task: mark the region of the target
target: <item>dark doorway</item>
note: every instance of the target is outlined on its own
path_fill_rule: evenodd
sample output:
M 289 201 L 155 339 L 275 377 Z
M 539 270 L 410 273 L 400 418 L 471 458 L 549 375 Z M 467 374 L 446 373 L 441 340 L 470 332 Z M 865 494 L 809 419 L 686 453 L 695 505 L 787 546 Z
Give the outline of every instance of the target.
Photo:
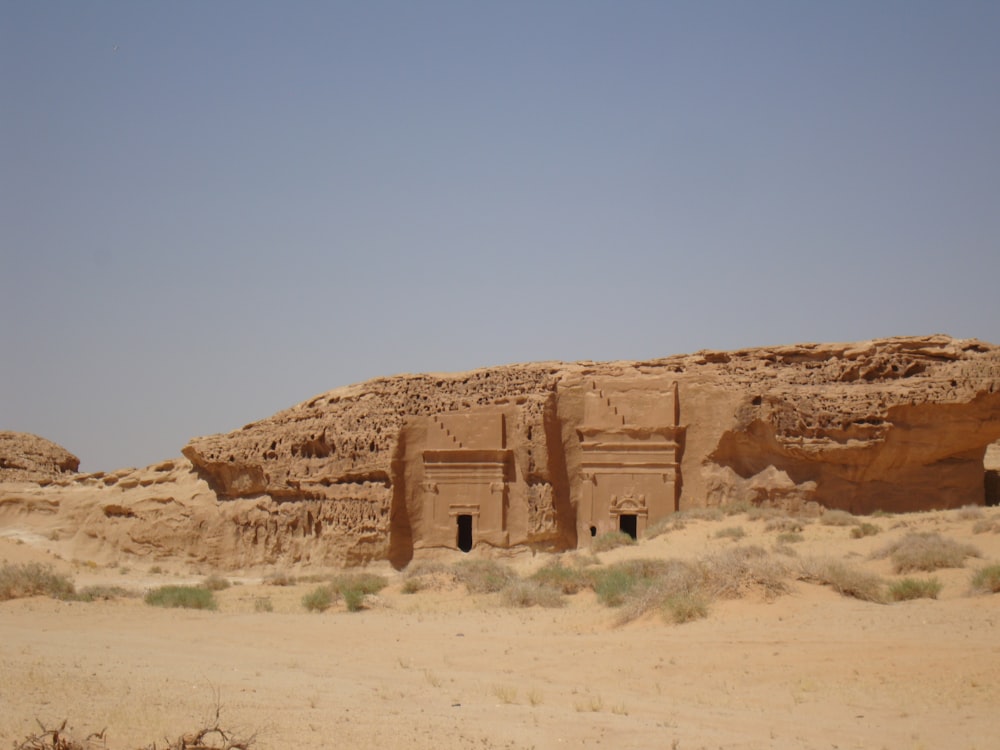
M 591 525 L 593 526 L 590 526 L 590 536 L 592 537 L 596 537 L 597 530 L 596 526 Z
M 473 546 L 472 515 L 457 515 L 457 546 L 464 552 L 469 552 Z
M 995 506 L 1000 505 L 1000 472 L 993 470 L 989 470 L 985 472 L 984 484 L 985 486 L 985 506 Z
M 628 535 L 633 539 L 637 539 L 637 519 L 636 515 L 628 514 L 629 515 L 623 514 L 619 516 L 619 530 Z

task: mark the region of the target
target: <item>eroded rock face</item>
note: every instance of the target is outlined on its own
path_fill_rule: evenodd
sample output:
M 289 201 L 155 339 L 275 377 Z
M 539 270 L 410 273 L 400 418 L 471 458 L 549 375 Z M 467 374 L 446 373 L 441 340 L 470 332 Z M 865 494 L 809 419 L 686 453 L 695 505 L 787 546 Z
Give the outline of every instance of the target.
M 79 459 L 57 444 L 32 434 L 7 431 L 0 431 L 0 482 L 42 482 L 76 472 L 79 467 Z
M 977 341 L 935 336 L 896 338 L 852 344 L 811 344 L 676 356 L 643 362 L 529 364 L 442 375 L 404 375 L 337 389 L 228 434 L 196 438 L 182 450 L 186 458 L 139 470 L 54 479 L 48 487 L 14 496 L 0 492 L 0 519 L 50 518 L 53 537 L 72 532 L 76 545 L 96 544 L 146 556 L 179 555 L 217 567 L 309 563 L 348 565 L 387 559 L 401 567 L 423 548 L 518 547 L 565 549 L 588 545 L 591 537 L 617 528 L 633 534 L 678 510 L 743 501 L 792 509 L 829 507 L 858 513 L 946 508 L 997 501 L 996 469 L 983 464 L 988 445 L 1000 439 L 1000 348 Z

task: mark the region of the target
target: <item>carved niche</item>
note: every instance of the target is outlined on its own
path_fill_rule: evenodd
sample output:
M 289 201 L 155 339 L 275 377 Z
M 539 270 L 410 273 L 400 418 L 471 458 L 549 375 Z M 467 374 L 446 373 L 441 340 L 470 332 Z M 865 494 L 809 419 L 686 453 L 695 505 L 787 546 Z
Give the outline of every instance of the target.
M 678 389 L 675 382 L 659 385 L 646 383 L 609 390 L 613 384 L 602 384 L 595 380 L 586 385 L 583 420 L 577 430 L 581 449 L 581 487 L 578 509 L 578 531 L 582 538 L 614 530 L 621 530 L 634 536 L 640 535 L 650 523 L 676 511 L 680 490 L 680 462 L 685 428 L 679 425 Z
M 505 414 L 498 412 L 473 413 L 436 415 L 430 418 L 426 448 L 423 452 L 423 537 L 417 546 L 440 546 L 458 548 L 467 551 L 478 541 L 505 547 L 508 541 L 507 520 L 509 497 L 508 483 L 512 473 L 512 452 L 506 448 Z

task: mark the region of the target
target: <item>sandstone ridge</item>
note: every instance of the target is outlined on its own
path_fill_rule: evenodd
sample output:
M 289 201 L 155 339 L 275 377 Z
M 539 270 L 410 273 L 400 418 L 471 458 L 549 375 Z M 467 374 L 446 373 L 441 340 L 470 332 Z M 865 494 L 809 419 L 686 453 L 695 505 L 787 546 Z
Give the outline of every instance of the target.
M 565 549 L 588 546 L 591 537 L 617 528 L 633 535 L 674 512 L 734 501 L 802 509 L 840 508 L 857 513 L 935 509 L 994 502 L 984 458 L 989 445 L 1000 438 L 1000 348 L 980 341 L 931 336 L 901 337 L 846 344 L 807 344 L 682 355 L 647 361 L 523 364 L 451 374 L 400 375 L 333 390 L 228 434 L 194 438 L 183 450 L 184 458 L 138 471 L 60 479 L 34 496 L 33 502 L 59 502 L 57 488 L 81 498 L 97 490 L 104 499 L 71 502 L 90 540 L 155 556 L 168 547 L 218 565 L 241 566 L 282 562 L 349 564 L 389 558 L 398 568 L 425 549 L 487 547 Z M 30 500 L 30 491 L 13 504 L 0 494 L 0 519 Z M 155 520 L 168 531 L 158 537 L 146 528 Z

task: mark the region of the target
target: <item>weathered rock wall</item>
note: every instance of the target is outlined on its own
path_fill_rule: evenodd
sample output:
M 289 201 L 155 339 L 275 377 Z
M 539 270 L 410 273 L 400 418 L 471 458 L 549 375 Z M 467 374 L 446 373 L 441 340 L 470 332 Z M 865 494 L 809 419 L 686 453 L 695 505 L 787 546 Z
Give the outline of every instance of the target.
M 27 433 L 0 431 L 0 482 L 16 482 L 20 481 L 41 482 L 77 472 L 79 466 L 79 459 L 64 448 L 46 439 Z
M 852 344 L 814 344 L 692 354 L 642 362 L 514 365 L 458 374 L 402 375 L 334 390 L 231 433 L 194 439 L 184 449 L 185 458 L 142 470 L 44 479 L 50 486 L 0 491 L 0 519 L 50 518 L 55 535 L 72 533 L 75 544 L 103 546 L 152 557 L 172 553 L 223 567 L 296 564 L 357 564 L 385 558 L 402 567 L 422 548 L 527 545 L 557 549 L 586 546 L 591 536 L 617 527 L 635 534 L 674 511 L 738 501 L 785 506 L 842 508 L 857 513 L 945 508 L 996 500 L 995 477 L 983 464 L 987 446 L 1000 438 L 1000 348 L 977 341 L 937 336 L 896 338 Z

